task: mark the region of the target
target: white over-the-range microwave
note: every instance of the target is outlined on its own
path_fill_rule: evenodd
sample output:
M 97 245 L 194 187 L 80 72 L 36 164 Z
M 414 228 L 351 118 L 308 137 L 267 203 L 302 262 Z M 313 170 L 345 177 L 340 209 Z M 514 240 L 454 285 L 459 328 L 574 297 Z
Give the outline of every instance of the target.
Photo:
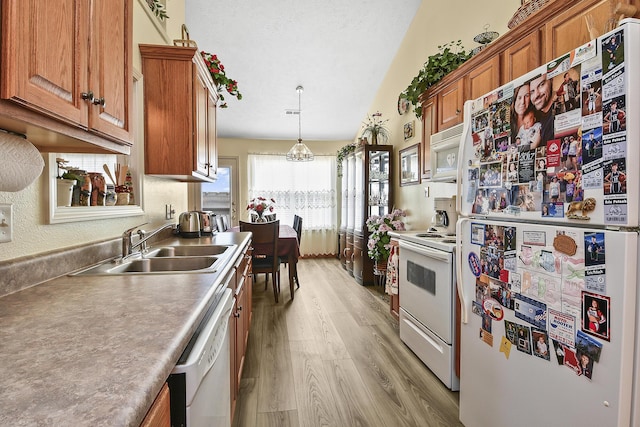
M 431 181 L 448 182 L 455 182 L 457 178 L 458 168 L 458 154 L 459 148 L 463 134 L 463 123 L 431 135 L 430 145 Z

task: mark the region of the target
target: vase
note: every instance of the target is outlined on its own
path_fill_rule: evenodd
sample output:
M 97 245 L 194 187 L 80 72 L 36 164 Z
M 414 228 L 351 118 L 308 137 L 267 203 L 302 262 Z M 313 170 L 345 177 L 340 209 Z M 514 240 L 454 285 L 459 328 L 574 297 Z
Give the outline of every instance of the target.
M 264 212 L 256 212 L 257 216 L 256 220 L 254 221 L 257 223 L 262 223 L 267 222 L 265 218 L 264 217 Z
M 57 187 L 57 206 L 72 206 L 73 189 L 77 182 L 76 180 L 66 179 L 56 179 Z

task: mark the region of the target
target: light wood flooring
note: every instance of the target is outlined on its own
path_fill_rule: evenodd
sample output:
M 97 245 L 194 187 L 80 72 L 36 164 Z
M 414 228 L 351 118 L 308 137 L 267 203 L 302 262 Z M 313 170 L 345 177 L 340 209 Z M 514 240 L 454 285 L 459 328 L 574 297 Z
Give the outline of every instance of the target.
M 334 426 L 338 427 L 365 426 L 421 426 L 461 426 L 458 420 L 458 393 L 449 391 L 399 339 L 397 321 L 390 315 L 388 303 L 383 300 L 380 289 L 358 285 L 340 265 L 337 259 L 304 259 L 299 262 L 298 271 L 301 287 L 295 291 L 295 299 L 291 302 L 286 267 L 281 268 L 281 291 L 279 303 L 275 305 L 271 285 L 264 291 L 264 275 L 260 275 L 253 289 L 253 316 L 243 376 L 233 426 L 240 427 Z

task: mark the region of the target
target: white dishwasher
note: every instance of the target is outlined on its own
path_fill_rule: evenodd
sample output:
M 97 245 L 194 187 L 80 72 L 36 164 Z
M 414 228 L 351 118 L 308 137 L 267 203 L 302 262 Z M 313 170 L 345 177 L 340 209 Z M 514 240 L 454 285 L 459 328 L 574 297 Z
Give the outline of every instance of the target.
M 231 426 L 230 411 L 230 354 L 229 319 L 233 303 L 232 290 L 227 288 L 223 291 L 220 299 L 212 308 L 203 321 L 196 334 L 181 357 L 168 380 L 170 391 L 172 427 L 227 427 Z

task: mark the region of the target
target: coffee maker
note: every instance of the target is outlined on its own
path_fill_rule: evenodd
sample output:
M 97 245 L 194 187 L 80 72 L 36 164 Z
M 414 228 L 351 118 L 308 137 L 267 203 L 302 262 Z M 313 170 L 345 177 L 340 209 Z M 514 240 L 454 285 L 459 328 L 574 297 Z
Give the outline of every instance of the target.
M 435 197 L 434 202 L 434 206 L 435 212 L 432 218 L 432 229 L 445 235 L 456 235 L 456 224 L 458 217 L 456 209 L 456 196 L 448 198 Z

